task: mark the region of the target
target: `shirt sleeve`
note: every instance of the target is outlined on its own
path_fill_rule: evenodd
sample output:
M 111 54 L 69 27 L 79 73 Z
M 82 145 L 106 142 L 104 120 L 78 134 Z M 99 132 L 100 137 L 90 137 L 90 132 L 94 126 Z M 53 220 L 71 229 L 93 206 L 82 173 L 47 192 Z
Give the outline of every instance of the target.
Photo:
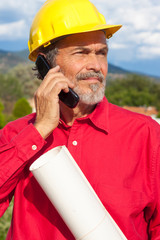
M 2 215 L 8 206 L 13 194 L 16 185 L 20 178 L 21 174 L 29 159 L 30 159 L 38 152 L 42 149 L 46 142 L 41 136 L 31 122 L 30 124 L 21 129 L 21 131 L 15 130 L 17 129 L 9 126 L 11 125 L 6 125 L 6 127 L 0 131 L 0 216 Z
M 154 240 L 160 240 L 160 146 L 156 154 L 156 163 L 154 168 L 153 166 L 153 173 L 155 170 L 155 192 L 154 196 L 155 202 L 154 208 L 152 214 L 149 225 L 149 239 Z
M 148 223 L 148 231 L 149 239 L 152 240 L 160 240 L 160 125 L 154 121 L 153 121 L 151 126 L 151 130 L 149 136 L 150 136 L 148 142 L 148 148 L 147 146 L 148 152 L 147 156 L 150 160 L 151 165 L 150 163 L 148 166 L 150 170 L 150 172 L 148 176 L 151 175 L 150 182 L 149 180 L 148 185 L 152 190 L 151 200 L 146 207 L 145 212 L 145 217 Z

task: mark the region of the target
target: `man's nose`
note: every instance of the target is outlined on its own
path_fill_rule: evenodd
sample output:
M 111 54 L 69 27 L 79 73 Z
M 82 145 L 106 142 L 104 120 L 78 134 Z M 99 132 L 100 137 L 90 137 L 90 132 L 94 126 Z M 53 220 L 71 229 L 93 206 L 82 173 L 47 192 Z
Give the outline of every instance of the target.
M 98 56 L 94 55 L 96 54 L 91 54 L 93 55 L 88 56 L 88 61 L 86 67 L 87 70 L 91 70 L 97 72 L 101 70 L 101 66 L 99 61 Z

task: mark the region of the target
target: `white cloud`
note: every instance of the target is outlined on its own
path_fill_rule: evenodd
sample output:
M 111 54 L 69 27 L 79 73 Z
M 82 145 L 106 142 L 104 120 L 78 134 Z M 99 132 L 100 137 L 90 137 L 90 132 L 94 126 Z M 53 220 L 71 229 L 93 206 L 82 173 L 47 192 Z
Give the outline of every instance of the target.
M 5 10 L 12 9 L 12 11 L 20 12 L 25 14 L 25 16 L 29 15 L 33 13 L 35 13 L 35 12 L 38 8 L 44 1 L 38 0 L 26 0 L 28 1 L 20 0 L 6 0 L 4 1 L 0 1 L 0 10 Z
M 21 0 L 5 0 L 5 3 L 4 1 L 0 1 L 0 38 L 2 40 L 17 40 L 24 39 L 28 40 L 30 26 L 34 17 L 35 14 L 38 10 L 44 1 L 45 0 L 29 0 L 25 1 Z M 3 14 L 6 17 L 3 19 L 1 19 L 1 16 L 3 12 L 6 14 Z
M 0 39 L 3 40 L 7 39 L 8 40 L 24 39 L 24 37 L 23 33 L 26 32 L 27 27 L 25 21 L 23 20 L 21 20 L 19 21 L 6 24 L 1 24 L 0 27 Z
M 112 43 L 111 41 L 109 45 L 111 49 L 124 49 L 128 47 L 128 45 L 122 43 L 118 43 L 114 42 Z
M 107 22 L 110 24 L 121 24 L 123 25 L 122 29 L 115 34 L 119 35 L 110 40 L 110 41 L 114 42 L 110 44 L 111 48 L 119 50 L 128 48 L 128 53 L 130 52 L 129 56 L 133 58 L 134 57 L 142 58 L 140 57 L 149 58 L 160 57 L 160 51 L 159 53 L 160 43 L 160 1 L 154 0 L 118 0 L 110 1 L 106 2 L 106 0 L 91 0 L 103 14 L 106 18 Z M 151 49 L 148 51 L 147 53 L 147 49 Z M 124 56 L 121 57 L 124 59 Z
M 137 56 L 141 59 L 152 59 L 160 56 L 160 47 L 155 46 L 154 48 L 154 46 L 150 47 L 146 46 L 143 46 L 139 48 L 139 53 L 138 51 L 139 56 Z
M 145 31 L 147 32 L 142 32 L 138 34 L 138 38 L 136 42 L 139 44 L 142 43 L 148 46 L 155 46 L 160 47 L 160 32 L 152 32 L 152 33 L 148 31 L 149 32 Z

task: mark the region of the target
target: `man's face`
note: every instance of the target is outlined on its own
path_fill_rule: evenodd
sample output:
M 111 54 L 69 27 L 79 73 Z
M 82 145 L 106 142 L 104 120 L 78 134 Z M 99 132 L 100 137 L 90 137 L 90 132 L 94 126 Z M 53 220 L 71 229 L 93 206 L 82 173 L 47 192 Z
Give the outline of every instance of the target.
M 71 80 L 75 85 L 74 91 L 79 95 L 80 101 L 86 104 L 90 104 L 92 105 L 97 103 L 101 101 L 104 95 L 106 81 L 106 77 L 108 69 L 107 56 L 108 48 L 106 42 L 105 34 L 101 31 L 96 31 L 94 32 L 84 33 L 72 35 L 60 41 L 57 46 L 59 50 L 56 59 L 56 63 L 60 66 L 61 70 L 65 76 Z

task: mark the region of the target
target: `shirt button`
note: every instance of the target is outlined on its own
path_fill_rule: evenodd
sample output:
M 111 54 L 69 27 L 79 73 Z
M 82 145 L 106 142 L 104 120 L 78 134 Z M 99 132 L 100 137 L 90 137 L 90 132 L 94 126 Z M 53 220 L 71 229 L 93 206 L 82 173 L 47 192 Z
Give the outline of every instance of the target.
M 32 150 L 37 150 L 37 146 L 36 145 L 32 145 Z
M 77 146 L 78 142 L 77 144 L 77 141 L 73 141 L 72 144 L 75 146 Z

